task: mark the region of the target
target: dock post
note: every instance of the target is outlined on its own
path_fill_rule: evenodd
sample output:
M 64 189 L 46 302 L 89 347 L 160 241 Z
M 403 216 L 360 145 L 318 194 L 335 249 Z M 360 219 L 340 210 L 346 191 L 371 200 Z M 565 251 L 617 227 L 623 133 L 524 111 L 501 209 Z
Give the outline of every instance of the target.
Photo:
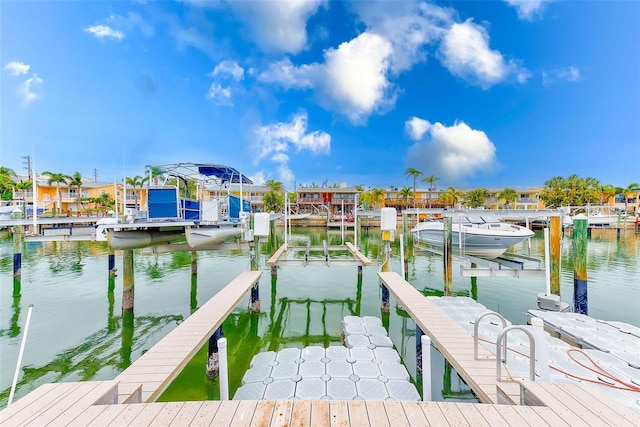
M 208 353 L 206 371 L 207 369 L 207 375 L 211 380 L 218 376 L 219 372 L 219 354 L 218 341 L 225 336 L 224 335 L 221 325 L 209 339 L 208 346 Z
M 422 375 L 422 367 L 423 351 L 422 342 L 423 332 L 418 324 L 416 323 L 415 341 L 416 349 L 416 376 Z
M 13 254 L 13 277 L 21 277 L 22 250 L 23 245 L 22 240 L 22 227 L 18 225 L 13 227 L 14 256 Z
M 550 218 L 550 246 L 549 250 L 550 256 L 550 290 L 551 294 L 560 296 L 560 270 L 561 248 L 562 227 L 561 218 L 558 216 L 554 216 Z
M 427 335 L 422 335 L 421 339 L 422 359 L 422 364 L 421 368 L 422 372 L 423 401 L 432 401 L 431 386 L 431 350 L 430 352 L 431 344 L 431 338 Z
M 123 313 L 126 311 L 133 311 L 134 307 L 134 255 L 132 249 L 122 250 L 123 264 L 123 283 L 122 306 Z
M 587 233 L 588 227 L 586 217 L 578 218 L 578 217 L 573 220 L 573 253 L 574 275 L 574 312 L 587 315 L 588 311 L 587 278 Z
M 115 266 L 115 253 L 113 249 L 109 245 L 108 264 L 108 272 L 110 277 L 116 275 L 117 268 Z
M 261 306 L 259 294 L 259 283 L 257 282 L 252 286 L 250 297 L 249 310 L 256 313 L 260 312 Z M 255 243 L 255 247 L 249 242 L 250 246 L 251 268 L 252 271 L 259 271 L 259 264 L 258 259 L 260 251 L 260 240 L 259 236 L 254 238 Z
M 380 282 L 381 290 L 381 311 L 384 313 L 390 313 L 390 294 L 388 288 L 383 284 L 385 283 Z M 381 267 L 381 271 L 385 272 L 389 272 L 390 243 L 389 239 L 383 242 L 383 262 Z
M 219 367 L 220 401 L 229 400 L 228 370 L 227 357 L 227 339 L 223 337 L 218 340 L 219 356 Z
M 197 251 L 191 251 L 191 274 L 193 275 L 197 275 L 198 268 L 197 259 Z
M 477 290 L 477 277 L 472 275 L 470 279 L 471 283 L 471 298 L 475 301 L 477 301 L 478 297 Z M 476 263 L 471 262 L 471 267 L 472 269 L 477 268 L 477 263 Z
M 443 244 L 444 254 L 443 258 L 444 260 L 444 296 L 452 296 L 452 217 L 444 217 L 444 231 L 443 229 L 444 237 L 444 246 Z
M 360 278 L 363 274 L 363 267 L 362 265 L 358 265 L 357 268 L 357 273 Z

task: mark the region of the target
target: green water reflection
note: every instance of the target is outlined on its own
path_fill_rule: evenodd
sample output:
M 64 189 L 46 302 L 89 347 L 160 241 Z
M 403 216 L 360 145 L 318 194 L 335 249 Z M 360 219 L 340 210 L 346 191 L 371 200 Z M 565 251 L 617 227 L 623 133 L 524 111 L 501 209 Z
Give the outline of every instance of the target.
M 133 310 L 122 310 L 122 276 L 109 276 L 107 269 L 108 248 L 102 243 L 24 243 L 22 278 L 12 278 L 13 245 L 9 237 L 3 234 L 0 238 L 0 406 L 6 405 L 28 304 L 35 305 L 16 399 L 46 382 L 112 379 L 214 295 L 240 272 L 252 268 L 248 251 L 238 249 L 197 253 L 197 274 L 192 274 L 192 255 L 189 251 L 163 254 L 135 251 L 135 305 Z M 277 235 L 262 243 L 259 263 L 264 272 L 260 281 L 261 313 L 250 313 L 247 298 L 231 314 L 222 326 L 228 341 L 231 396 L 239 386 L 252 357 L 258 352 L 311 345 L 339 344 L 343 317 L 347 315 L 373 315 L 381 318 L 410 373 L 415 377 L 415 325 L 405 312 L 394 308 L 387 314 L 380 313 L 380 289 L 375 267 L 366 267 L 359 276 L 356 266 L 283 266 L 273 278 L 264 260 L 282 244 L 282 229 Z M 590 238 L 588 247 L 589 301 L 590 315 L 597 318 L 623 321 L 640 326 L 640 289 L 639 237 L 628 230 L 617 240 L 615 232 L 597 231 Z M 535 307 L 536 294 L 544 291 L 544 279 L 464 278 L 458 274 L 459 261 L 454 262 L 453 295 L 471 297 L 515 323 L 524 323 L 526 310 Z M 160 400 L 218 399 L 219 393 L 217 381 L 208 379 L 205 372 L 208 348 L 204 345 L 164 394 Z M 417 253 L 407 247 L 407 279 L 425 295 L 443 296 L 443 264 L 441 256 Z M 473 396 L 448 363 L 432 350 L 433 371 L 432 395 L 439 400 L 474 400 Z M 293 230 L 292 244 L 319 246 L 326 240 L 329 245 L 339 245 L 343 239 L 339 232 L 308 228 Z M 563 300 L 572 303 L 572 273 L 571 238 L 565 237 L 562 242 L 561 289 Z M 378 229 L 361 235 L 360 250 L 370 258 L 379 259 L 383 248 Z M 400 272 L 399 243 L 397 238 L 392 247 L 391 271 Z M 531 240 L 531 255 L 541 257 L 544 251 L 540 232 Z M 528 246 L 524 242 L 512 250 L 528 254 Z M 116 267 L 122 272 L 122 260 L 119 251 L 116 255 Z M 339 251 L 334 258 L 350 258 L 349 251 Z M 347 241 L 353 241 L 352 233 L 347 233 Z

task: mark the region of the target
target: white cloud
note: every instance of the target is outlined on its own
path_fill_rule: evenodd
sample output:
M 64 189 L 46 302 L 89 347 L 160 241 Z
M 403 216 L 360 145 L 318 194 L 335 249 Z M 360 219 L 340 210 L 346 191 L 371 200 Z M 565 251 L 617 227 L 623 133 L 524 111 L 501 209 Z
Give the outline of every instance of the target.
M 85 31 L 92 34 L 96 37 L 102 40 L 106 38 L 110 38 L 118 40 L 121 40 L 125 38 L 125 36 L 122 32 L 115 30 L 110 27 L 106 25 L 94 25 L 86 28 L 85 27 Z
M 419 170 L 424 170 L 437 176 L 454 180 L 464 176 L 471 176 L 480 171 L 489 171 L 493 169 L 496 163 L 496 148 L 486 134 L 482 131 L 472 129 L 463 122 L 457 122 L 449 128 L 440 123 L 432 124 L 425 120 L 413 117 L 426 123 L 419 122 L 421 126 L 426 127 L 429 140 L 417 142 L 409 148 L 406 162 Z M 413 121 L 408 119 L 407 123 Z
M 256 127 L 255 132 L 256 139 L 255 143 L 257 155 L 255 156 L 254 163 L 256 164 L 261 160 L 267 157 L 272 161 L 282 164 L 286 164 L 289 159 L 287 153 L 292 146 L 296 152 L 303 150 L 307 150 L 315 154 L 326 154 L 330 153 L 331 136 L 325 132 L 321 131 L 314 131 L 307 134 L 308 120 L 307 112 L 299 112 L 293 116 L 290 122 Z
M 551 0 L 503 0 L 508 4 L 513 7 L 517 10 L 518 18 L 531 21 L 536 15 L 540 15 L 546 5 Z
M 264 172 L 263 171 L 259 171 L 254 174 L 250 176 L 249 177 L 252 182 L 256 185 L 263 185 L 266 181 L 266 177 Z
M 214 82 L 210 86 L 206 98 L 220 105 L 233 105 L 232 99 L 233 93 L 238 90 L 237 82 L 244 78 L 244 69 L 238 65 L 235 61 L 226 60 L 221 62 L 220 62 L 208 76 L 213 78 Z
M 307 43 L 306 23 L 309 18 L 314 15 L 320 6 L 325 2 L 321 0 L 308 0 L 306 1 L 238 1 L 228 3 L 236 12 L 250 29 L 254 42 L 265 51 L 280 53 L 299 53 L 306 47 Z
M 208 76 L 214 77 L 231 78 L 236 81 L 241 81 L 244 77 L 244 69 L 237 64 L 237 62 L 230 60 L 226 60 L 220 62 Z
M 405 130 L 413 140 L 420 140 L 429 129 L 431 125 L 428 121 L 414 116 L 405 122 Z
M 511 76 L 521 83 L 527 80 L 529 73 L 525 69 L 521 69 L 514 61 L 505 61 L 501 53 L 489 48 L 489 37 L 485 28 L 472 22 L 472 20 L 468 20 L 462 23 L 453 24 L 443 39 L 439 49 L 439 57 L 443 65 L 453 74 L 485 89 L 506 80 Z
M 18 93 L 22 100 L 22 104 L 25 106 L 40 98 L 40 94 L 37 92 L 38 88 L 44 81 L 35 74 L 34 74 L 22 83 L 18 88 Z
M 317 63 L 295 67 L 288 58 L 273 64 L 264 72 L 258 76 L 259 80 L 268 83 L 277 83 L 288 88 L 315 88 L 322 105 L 326 108 L 344 114 L 351 122 L 359 124 L 365 121 L 369 115 L 394 104 L 395 96 L 392 85 L 387 78 L 389 70 L 389 58 L 392 52 L 391 44 L 382 36 L 364 32 L 354 39 L 343 43 L 336 49 L 328 49 L 325 53 L 325 63 L 321 64 Z
M 544 71 L 542 74 L 542 82 L 544 86 L 548 86 L 557 82 L 560 81 L 577 82 L 581 80 L 581 74 L 579 68 L 572 66 L 565 68 L 559 68 L 548 71 Z
M 30 68 L 30 65 L 24 63 L 19 61 L 11 61 L 4 66 L 3 69 L 13 76 L 17 76 L 27 74 Z

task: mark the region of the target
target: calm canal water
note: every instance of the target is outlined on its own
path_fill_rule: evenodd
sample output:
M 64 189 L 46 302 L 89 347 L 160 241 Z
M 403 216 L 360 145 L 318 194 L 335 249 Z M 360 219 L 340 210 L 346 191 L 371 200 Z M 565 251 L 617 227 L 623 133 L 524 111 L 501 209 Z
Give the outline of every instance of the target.
M 0 408 L 6 405 L 17 359 L 28 306 L 34 305 L 16 396 L 16 400 L 45 382 L 112 379 L 241 272 L 251 268 L 248 252 L 240 250 L 209 251 L 198 253 L 198 275 L 191 276 L 191 256 L 189 252 L 158 254 L 135 251 L 135 306 L 133 319 L 122 319 L 122 277 L 109 278 L 107 270 L 107 245 L 94 242 L 53 242 L 24 244 L 21 280 L 12 278 L 13 243 L 5 233 L 0 239 Z M 378 266 L 366 267 L 359 278 L 356 266 L 282 266 L 275 280 L 264 265 L 265 253 L 259 261 L 265 272 L 260 280 L 261 313 L 253 314 L 247 311 L 248 298 L 237 307 L 223 325 L 229 348 L 230 395 L 237 389 L 253 355 L 261 351 L 304 346 L 338 344 L 344 315 L 381 316 L 410 373 L 415 375 L 415 323 L 394 307 L 386 317 L 380 314 L 380 289 L 377 277 Z M 596 318 L 621 321 L 640 326 L 640 237 L 628 229 L 617 240 L 615 231 L 595 230 L 588 243 L 588 282 L 589 314 Z M 476 287 L 459 274 L 459 262 L 455 260 L 453 286 L 456 295 L 473 297 L 490 309 L 501 313 L 513 323 L 526 323 L 526 310 L 536 307 L 536 295 L 545 289 L 544 278 L 478 278 Z M 217 399 L 219 394 L 217 381 L 208 380 L 205 374 L 206 345 L 164 394 L 162 400 Z M 408 280 L 426 295 L 443 295 L 443 262 L 440 256 L 409 251 Z M 447 363 L 432 349 L 434 400 L 473 400 L 472 394 Z M 325 238 L 331 246 L 342 243 L 339 232 L 308 228 L 294 230 L 293 244 L 305 245 L 307 240 L 319 247 Z M 563 238 L 561 293 L 564 301 L 571 304 L 573 292 L 571 238 Z M 372 259 L 378 259 L 382 251 L 380 231 L 375 229 L 361 237 L 360 250 Z M 541 258 L 544 254 L 542 232 L 537 232 L 531 243 L 531 255 Z M 397 239 L 393 246 L 391 270 L 400 272 L 399 247 Z M 282 241 L 279 236 L 271 245 L 263 244 L 263 249 L 270 254 Z M 528 254 L 528 244 L 524 242 L 512 249 L 516 252 Z M 122 271 L 120 252 L 116 254 L 116 266 Z M 351 258 L 346 251 L 333 257 Z

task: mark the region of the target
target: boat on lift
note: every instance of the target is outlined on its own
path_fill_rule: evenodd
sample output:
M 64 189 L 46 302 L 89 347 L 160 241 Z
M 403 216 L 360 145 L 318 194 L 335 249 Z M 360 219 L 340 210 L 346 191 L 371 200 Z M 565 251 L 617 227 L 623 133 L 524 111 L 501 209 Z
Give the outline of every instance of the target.
M 490 216 L 466 215 L 452 216 L 452 248 L 467 255 L 488 259 L 493 259 L 499 257 L 511 247 L 533 236 L 534 232 L 525 227 L 500 221 Z M 412 230 L 413 239 L 422 244 L 426 244 L 436 248 L 442 248 L 444 244 L 444 219 L 429 219 L 417 224 Z

